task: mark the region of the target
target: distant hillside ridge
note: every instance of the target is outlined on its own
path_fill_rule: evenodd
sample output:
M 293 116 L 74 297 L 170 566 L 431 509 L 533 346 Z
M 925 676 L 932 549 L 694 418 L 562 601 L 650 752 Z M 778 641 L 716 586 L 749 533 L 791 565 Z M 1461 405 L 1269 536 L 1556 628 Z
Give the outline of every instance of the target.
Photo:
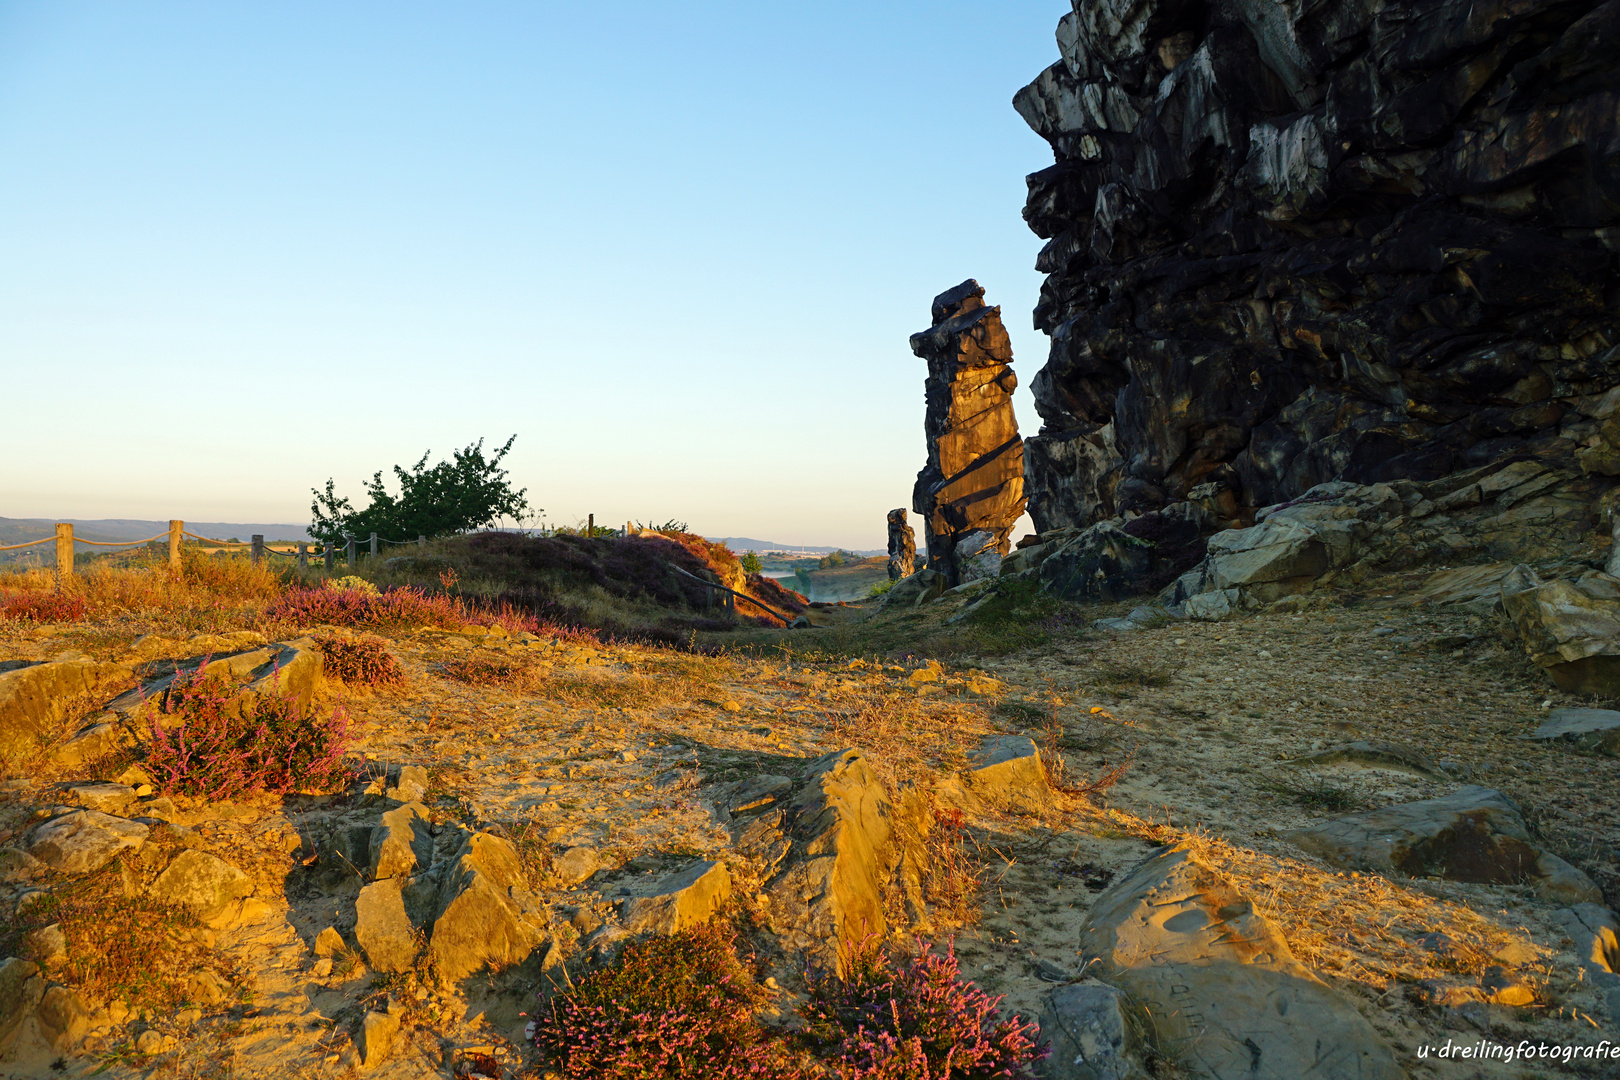
M 745 537 L 712 537 L 706 536 L 705 539 L 712 543 L 723 544 L 736 554 L 751 551 L 763 553 L 769 551 L 802 552 L 823 554 L 843 550 L 864 556 L 887 555 L 886 549 L 850 549 L 833 546 L 801 545 L 791 545 Z

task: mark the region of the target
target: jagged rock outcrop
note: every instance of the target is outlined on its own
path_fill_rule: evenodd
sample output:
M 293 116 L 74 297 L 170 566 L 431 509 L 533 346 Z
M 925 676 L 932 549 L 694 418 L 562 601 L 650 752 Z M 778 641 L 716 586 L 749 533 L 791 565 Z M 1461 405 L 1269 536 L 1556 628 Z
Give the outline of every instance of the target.
M 887 518 L 888 536 L 888 576 L 891 581 L 897 581 L 911 576 L 915 571 L 915 534 L 908 521 L 906 508 L 898 508 L 890 511 Z
M 1436 480 L 1463 469 L 1520 457 L 1596 478 L 1620 475 L 1620 197 L 1620 2 L 1613 0 L 1278 4 L 1241 0 L 1077 0 L 1057 29 L 1061 59 L 1015 96 L 1015 108 L 1052 145 L 1057 163 L 1029 177 L 1025 220 L 1047 243 L 1036 264 L 1047 275 L 1034 323 L 1052 336 L 1051 357 L 1032 383 L 1043 429 L 1025 443 L 1030 514 L 1041 532 L 1188 499 L 1227 500 L 1224 516 L 1289 500 L 1326 481 Z
M 923 516 L 929 567 L 944 573 L 951 585 L 995 575 L 1008 548 L 1008 533 L 1025 509 L 1023 449 L 1010 397 L 1018 382 L 1011 368 L 1011 345 L 997 307 L 986 307 L 983 288 L 972 278 L 933 299 L 931 328 L 909 338 L 913 352 L 928 362 L 925 429 L 928 451 L 927 465 L 918 474 L 911 508 Z

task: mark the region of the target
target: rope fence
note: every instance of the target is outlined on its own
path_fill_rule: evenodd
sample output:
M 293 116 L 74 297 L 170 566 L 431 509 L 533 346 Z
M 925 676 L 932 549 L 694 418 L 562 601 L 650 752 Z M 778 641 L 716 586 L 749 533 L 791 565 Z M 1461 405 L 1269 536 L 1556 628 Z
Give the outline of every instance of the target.
M 55 536 L 14 544 L 0 545 L 0 551 L 20 550 L 55 543 L 56 568 L 59 574 L 73 575 L 75 545 L 109 548 L 133 548 L 167 539 L 169 565 L 177 571 L 181 564 L 181 546 L 186 538 L 223 549 L 248 548 L 253 564 L 258 565 L 268 556 L 296 559 L 300 569 L 307 569 L 311 555 L 321 558 L 327 571 L 335 568 L 340 547 L 333 543 L 296 542 L 296 551 L 283 551 L 267 545 L 262 534 L 254 534 L 248 542 L 209 538 L 186 530 L 182 520 L 170 520 L 169 530 L 141 540 L 105 542 L 75 536 L 72 523 L 57 523 Z M 426 546 L 427 536 L 419 536 L 414 540 L 390 540 L 373 533 L 368 537 L 366 554 L 375 558 L 380 552 L 380 545 L 402 546 L 409 545 Z M 359 553 L 357 538 L 349 537 L 341 548 L 346 567 L 352 568 Z

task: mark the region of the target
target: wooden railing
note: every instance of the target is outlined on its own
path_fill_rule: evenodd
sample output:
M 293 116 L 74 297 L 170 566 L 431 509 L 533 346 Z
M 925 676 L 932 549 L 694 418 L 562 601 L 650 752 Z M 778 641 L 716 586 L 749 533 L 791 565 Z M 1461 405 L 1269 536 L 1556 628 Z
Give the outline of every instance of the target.
M 281 551 L 267 545 L 262 534 L 254 534 L 249 542 L 213 539 L 186 531 L 183 520 L 170 520 L 168 531 L 144 539 L 119 542 L 105 542 L 76 537 L 72 523 L 56 523 L 54 536 L 17 544 L 0 545 L 0 551 L 16 550 L 54 543 L 58 574 L 70 575 L 74 573 L 75 544 L 112 548 L 132 548 L 168 539 L 168 565 L 177 570 L 181 564 L 180 547 L 186 538 L 225 549 L 247 548 L 254 565 L 260 564 L 267 556 L 294 558 L 301 569 L 307 569 L 312 555 L 320 557 L 329 571 L 335 568 L 338 546 L 332 543 L 297 542 L 295 551 Z M 388 540 L 373 532 L 369 536 L 368 554 L 374 557 L 379 554 L 381 545 L 403 546 L 409 544 L 425 546 L 427 539 L 424 535 L 412 540 Z M 343 546 L 346 567 L 353 567 L 358 549 L 356 538 L 350 537 Z

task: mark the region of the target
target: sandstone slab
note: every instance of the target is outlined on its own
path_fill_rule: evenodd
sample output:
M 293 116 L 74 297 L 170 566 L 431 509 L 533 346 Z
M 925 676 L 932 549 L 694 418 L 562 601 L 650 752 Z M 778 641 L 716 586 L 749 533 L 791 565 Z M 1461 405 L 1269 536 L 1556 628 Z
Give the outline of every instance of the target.
M 1155 1045 L 1200 1076 L 1212 1078 L 1253 1077 L 1259 1080 L 1399 1080 L 1404 1075 L 1392 1052 L 1352 1004 L 1337 995 L 1294 958 L 1279 928 L 1221 875 L 1198 860 L 1185 844 L 1154 854 L 1099 896 L 1081 933 L 1080 950 L 1100 978 L 1121 989 L 1146 1011 Z
M 1544 582 L 1526 566 L 1518 566 L 1504 578 L 1500 586 L 1502 606 L 1530 660 L 1545 669 L 1559 689 L 1572 694 L 1594 694 L 1607 697 L 1620 696 L 1620 601 L 1594 598 L 1567 580 Z
M 1447 774 L 1439 765 L 1414 748 L 1404 744 L 1381 740 L 1357 740 L 1305 754 L 1291 760 L 1289 764 L 1300 767 L 1335 765 L 1354 765 L 1395 771 L 1428 778 L 1445 778 Z
M 120 783 L 80 784 L 69 788 L 67 793 L 75 804 L 93 810 L 112 815 L 123 815 L 136 797 L 134 788 Z
M 384 972 L 408 971 L 414 964 L 419 951 L 417 932 L 406 912 L 400 878 L 387 878 L 362 887 L 356 902 L 355 939 L 372 969 Z
M 1405 803 L 1365 813 L 1343 816 L 1287 835 L 1289 840 L 1333 865 L 1358 870 L 1397 871 L 1414 876 L 1439 876 L 1459 881 L 1494 884 L 1530 884 L 1542 894 L 1567 903 L 1599 900 L 1602 895 L 1593 882 L 1565 861 L 1534 846 L 1517 807 L 1502 792 L 1471 785 L 1442 798 Z
M 731 894 L 731 877 L 724 863 L 704 860 L 646 887 L 646 891 L 625 901 L 621 923 L 630 932 L 669 935 L 708 921 Z
M 419 803 L 411 802 L 384 812 L 378 825 L 371 832 L 368 847 L 368 868 L 373 880 L 403 875 L 408 876 L 420 869 L 427 869 L 432 863 L 434 844 L 427 810 Z
M 936 789 L 936 799 L 942 805 L 965 809 L 981 809 L 986 806 L 1035 810 L 1049 802 L 1051 794 L 1044 765 L 1035 742 L 1026 736 L 1006 735 L 988 735 L 970 759 L 969 767 L 957 776 L 940 782 Z
M 80 1044 L 89 1028 L 89 1012 L 80 996 L 68 986 L 50 986 L 44 993 L 35 1009 L 35 1014 L 44 1036 L 57 1050 L 69 1050 Z
M 30 961 L 15 957 L 9 957 L 0 962 L 0 1047 L 4 1046 L 31 1012 L 43 993 L 43 981 L 37 977 L 38 966 Z
M 367 1012 L 362 1020 L 358 1049 L 361 1068 L 369 1070 L 381 1065 L 390 1055 L 401 1028 L 401 1020 L 390 1013 L 373 1010 Z
M 144 844 L 150 832 L 147 826 L 93 810 L 79 810 L 50 820 L 36 827 L 28 834 L 27 851 L 33 858 L 62 873 L 82 874 L 100 869 L 123 851 L 137 849 Z
M 1143 1064 L 1139 1021 L 1121 990 L 1097 980 L 1090 979 L 1055 989 L 1045 997 L 1039 1022 L 1041 1037 L 1050 1046 L 1050 1055 L 1043 1064 L 1043 1075 L 1049 1080 L 1149 1080 Z
M 488 964 L 499 966 L 521 963 L 545 935 L 528 920 L 513 891 L 526 888 L 518 852 L 508 841 L 487 833 L 470 833 L 447 868 L 438 891 L 430 947 L 441 977 L 455 982 Z
M 218 919 L 229 911 L 236 902 L 252 894 L 254 887 L 250 878 L 238 868 L 211 854 L 196 850 L 188 850 L 181 853 L 152 883 L 149 892 L 154 899 L 188 908 L 205 922 Z
M 602 865 L 595 849 L 585 846 L 576 846 L 568 849 L 553 863 L 553 870 L 565 886 L 577 885 L 589 879 Z
M 123 665 L 74 660 L 40 663 L 0 672 L 0 760 L 9 760 L 24 752 L 40 738 L 54 735 L 57 726 L 75 709 L 109 696 L 133 679 L 133 669 Z
M 1538 740 L 1564 742 L 1613 757 L 1620 757 L 1620 710 L 1589 708 L 1559 708 L 1551 711 L 1531 737 Z

